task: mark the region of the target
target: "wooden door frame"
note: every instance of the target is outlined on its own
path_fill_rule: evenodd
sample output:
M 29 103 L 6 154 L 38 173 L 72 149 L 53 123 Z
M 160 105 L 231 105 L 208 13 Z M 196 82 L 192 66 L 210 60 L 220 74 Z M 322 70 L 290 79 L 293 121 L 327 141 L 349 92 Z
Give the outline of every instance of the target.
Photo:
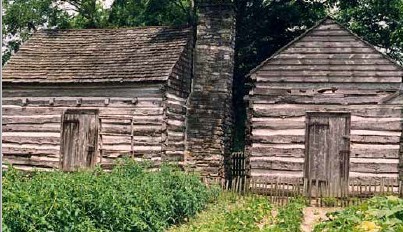
M 304 184 L 304 188 L 305 194 L 309 194 L 309 196 L 311 195 L 310 191 L 311 191 L 312 180 L 310 177 L 307 181 L 307 176 L 311 177 L 310 176 L 309 173 L 310 169 L 309 154 L 309 130 L 309 126 L 310 118 L 313 116 L 323 116 L 332 117 L 337 116 L 346 118 L 345 131 L 349 131 L 351 137 L 351 112 L 345 111 L 306 111 L 305 118 L 305 134 L 304 138 L 305 140 L 304 165 L 303 176 L 304 180 Z M 347 178 L 347 182 L 348 182 L 349 176 L 349 165 L 348 164 L 347 169 L 345 174 Z M 351 152 L 351 147 L 350 138 L 348 138 L 349 143 L 349 152 Z M 348 156 L 349 162 L 350 164 L 350 156 Z
M 63 135 L 64 125 L 65 119 L 64 119 L 66 114 L 77 114 L 94 115 L 97 129 L 95 141 L 94 160 L 91 164 L 91 166 L 94 166 L 98 157 L 99 157 L 98 141 L 99 137 L 99 109 L 78 109 L 72 108 L 74 109 L 69 108 L 71 109 L 66 109 L 62 112 L 61 116 L 60 141 L 59 162 L 59 169 L 64 171 L 63 168 L 64 149 L 63 144 L 64 144 L 63 139 Z

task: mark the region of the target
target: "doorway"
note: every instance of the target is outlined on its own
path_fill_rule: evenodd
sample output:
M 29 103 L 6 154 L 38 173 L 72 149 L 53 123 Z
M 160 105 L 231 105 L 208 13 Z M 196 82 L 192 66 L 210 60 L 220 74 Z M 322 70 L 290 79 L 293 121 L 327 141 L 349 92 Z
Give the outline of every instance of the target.
M 78 169 L 86 168 L 94 166 L 96 159 L 98 135 L 98 110 L 68 109 L 62 114 L 61 129 L 60 162 L 62 171 L 75 171 Z
M 314 196 L 324 195 L 332 197 L 344 196 L 348 192 L 348 187 L 350 152 L 350 134 L 351 116 L 349 112 L 307 112 L 306 117 L 305 150 L 304 178 L 307 182 L 307 195 Z

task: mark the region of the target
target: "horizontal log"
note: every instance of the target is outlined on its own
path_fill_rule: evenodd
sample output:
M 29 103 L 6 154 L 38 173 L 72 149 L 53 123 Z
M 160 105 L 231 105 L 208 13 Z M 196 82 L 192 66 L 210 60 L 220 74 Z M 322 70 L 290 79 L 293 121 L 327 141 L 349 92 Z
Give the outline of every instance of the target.
M 386 131 L 368 130 L 351 130 L 351 134 L 354 135 L 374 135 L 385 136 L 400 137 L 401 133 L 402 132 L 390 131 Z
M 13 164 L 13 168 L 26 172 L 33 172 L 35 171 L 48 172 L 56 170 L 55 168 L 46 167 L 36 166 L 23 165 Z M 3 164 L 2 166 L 3 170 L 7 170 L 7 166 Z
M 152 145 L 143 146 L 139 146 L 135 145 L 137 146 L 133 146 L 133 150 L 139 153 L 145 153 L 156 152 L 160 152 L 161 150 L 161 145 L 152 146 Z M 104 145 L 102 146 L 102 150 L 107 151 L 126 151 L 130 152 L 131 150 L 131 145 L 129 144 L 125 145 Z
M 56 123 L 60 123 L 61 121 L 61 116 L 59 115 L 38 115 L 24 116 L 16 115 L 12 116 L 8 115 L 2 117 L 2 124 L 37 124 Z
M 389 131 L 402 131 L 402 119 L 398 118 L 367 118 L 363 120 L 354 120 L 354 117 L 351 122 L 351 129 L 354 130 L 368 130 Z
M 333 54 L 337 53 L 358 54 L 367 54 L 376 53 L 377 51 L 371 48 L 365 47 L 358 47 L 360 48 L 352 47 L 319 47 L 309 48 L 293 47 L 293 46 L 284 50 L 283 53 L 288 54 L 308 54 L 312 53 L 317 54 Z
M 286 135 L 304 135 L 305 133 L 305 129 L 295 129 L 281 130 L 263 129 L 253 129 L 252 131 L 252 135 L 255 136 L 267 136 Z
M 270 136 L 252 136 L 252 143 L 271 144 L 287 144 L 291 143 L 292 144 L 303 144 L 305 139 L 304 135 L 274 135 Z
M 152 116 L 153 115 L 147 116 L 130 116 L 118 117 L 120 116 L 115 117 L 112 115 L 108 116 L 110 117 L 104 117 L 102 118 L 102 122 L 109 123 L 114 123 L 131 124 L 131 121 L 136 122 L 142 122 L 140 121 L 148 122 L 152 123 L 161 122 L 163 121 L 163 117 L 162 115 Z
M 108 126 L 124 126 L 139 125 L 139 126 L 144 125 L 157 125 L 161 126 L 163 122 L 163 118 L 159 116 L 149 116 L 148 118 L 145 116 L 141 116 L 146 118 L 137 118 L 121 120 L 113 119 L 101 119 L 102 126 Z
M 360 41 L 353 40 L 355 41 L 342 42 L 338 42 L 320 41 L 299 41 L 293 45 L 293 47 L 298 48 L 364 48 L 368 46 Z
M 182 162 L 184 161 L 184 157 L 183 154 L 174 153 L 174 154 L 165 155 L 162 157 L 162 161 L 167 162 Z
M 102 141 L 103 145 L 111 145 L 115 144 L 116 145 L 120 145 L 124 144 L 126 145 L 130 145 L 133 140 L 133 144 L 140 145 L 145 145 L 150 144 L 148 145 L 155 144 L 159 144 L 161 141 L 161 136 L 154 136 L 156 137 L 148 136 L 132 136 L 134 137 L 128 136 L 102 136 Z
M 3 157 L 3 163 L 9 163 L 13 165 L 20 165 L 29 166 L 33 168 L 41 167 L 42 168 L 59 168 L 59 161 L 51 160 L 36 160 L 28 157 L 5 155 Z
M 262 95 L 264 96 L 271 95 L 275 96 L 282 95 L 309 96 L 320 95 L 338 95 L 343 97 L 348 96 L 359 96 L 363 95 L 368 96 L 379 96 L 377 95 L 387 96 L 396 92 L 395 90 L 390 91 L 384 90 L 379 91 L 379 90 L 352 89 L 321 89 L 317 88 L 307 89 L 303 89 L 277 88 L 262 88 L 256 87 L 251 91 L 250 95 Z
M 180 102 L 184 104 L 186 103 L 186 99 L 175 94 L 167 93 L 166 94 L 166 98 L 171 101 L 176 101 Z
M 326 95 L 300 96 L 291 95 L 279 96 L 259 96 L 261 95 L 251 97 L 251 101 L 253 101 L 253 104 L 325 104 L 344 105 L 348 105 L 371 104 L 377 104 L 387 95 L 369 96 L 364 95 L 360 96 L 343 96 L 339 94 L 332 95 L 328 94 Z
M 384 149 L 373 149 L 370 144 L 366 144 L 364 145 L 369 147 L 367 148 L 357 148 L 353 146 L 351 149 L 351 152 L 350 157 L 359 158 L 380 158 L 391 159 L 395 159 L 399 157 L 399 149 L 393 149 L 385 147 Z
M 37 115 L 61 115 L 67 109 L 72 109 L 70 106 L 69 108 L 63 107 L 25 107 L 15 106 L 3 105 L 2 110 L 2 115 L 20 115 L 24 116 Z M 137 115 L 141 116 L 156 115 L 160 115 L 164 112 L 162 108 L 140 108 L 136 109 L 126 108 L 121 108 L 97 107 L 100 111 L 100 116 L 109 115 Z M 75 109 L 92 109 L 94 108 L 88 107 L 76 107 Z
M 263 169 L 253 168 L 255 169 L 251 169 L 251 173 L 250 173 L 252 177 L 258 177 L 263 179 L 264 180 L 266 178 L 281 177 L 294 178 L 302 178 L 303 176 L 303 172 L 301 171 L 281 170 L 273 170 Z
M 361 71 L 370 73 L 378 71 L 400 71 L 400 68 L 395 65 L 389 64 L 391 65 L 376 65 L 370 64 L 372 65 L 344 64 L 312 64 L 308 65 L 304 64 L 291 65 L 270 63 L 260 68 L 256 75 L 258 76 L 266 74 L 270 75 L 269 72 L 276 71 L 289 71 L 287 72 L 296 71 L 304 71 L 308 72 L 319 71 L 339 71 L 343 72 L 348 71 Z M 317 48 L 308 48 L 304 50 L 314 50 Z
M 91 107 L 104 107 L 106 106 L 116 108 L 138 108 L 157 107 L 161 106 L 162 102 L 162 98 L 151 97 L 149 98 L 124 98 L 86 97 L 81 98 L 73 97 L 60 97 L 56 98 L 46 97 L 8 97 L 3 99 L 3 104 L 8 105 L 24 106 L 23 100 L 25 100 L 25 105 L 30 106 L 40 106 L 45 107 L 49 106 L 56 107 L 77 107 L 77 101 L 80 100 L 80 106 Z
M 322 30 L 316 29 L 309 33 L 309 35 L 314 36 L 325 36 L 329 37 L 334 36 L 352 36 L 348 31 L 340 29 L 331 30 L 325 29 Z M 375 49 L 369 49 L 372 51 Z
M 361 144 L 399 144 L 400 138 L 399 136 L 395 136 L 375 135 L 351 135 L 350 137 L 350 141 L 354 143 Z
M 395 173 L 370 173 L 352 172 L 350 170 L 349 177 L 353 180 L 357 178 L 371 178 L 378 179 L 382 178 L 393 179 L 397 178 L 399 176 Z
M 141 151 L 134 151 L 132 154 L 132 152 L 124 150 L 121 151 L 117 150 L 103 150 L 102 153 L 102 157 L 101 162 L 104 163 L 105 159 L 110 158 L 108 159 L 116 158 L 127 157 L 142 158 L 149 159 L 154 158 L 161 157 L 162 153 L 163 152 L 155 151 L 145 151 L 147 152 Z
M 59 123 L 51 123 L 53 124 L 47 123 L 49 124 L 7 124 L 2 126 L 2 131 L 5 132 L 60 132 L 61 128 Z
M 22 136 L 4 136 L 3 134 L 2 138 L 2 142 L 3 144 L 7 143 L 23 145 L 24 144 L 29 144 L 48 145 L 60 145 L 60 137 L 42 137 Z
M 250 161 L 250 165 L 252 170 L 254 169 L 258 169 L 277 170 L 296 171 L 302 171 L 303 169 L 303 163 L 299 162 L 293 162 L 277 160 L 261 160 L 257 161 Z
M 372 59 L 354 58 L 350 59 L 346 58 L 333 58 L 329 59 L 317 58 L 297 58 L 293 59 L 290 57 L 285 58 L 280 58 L 274 59 L 267 63 L 266 66 L 279 65 L 392 65 L 391 61 L 380 58 L 373 58 Z M 313 43 L 317 43 L 321 44 L 328 43 L 334 43 L 332 42 L 319 42 L 313 41 Z M 312 43 L 311 41 L 306 43 Z
M 350 170 L 351 172 L 370 173 L 398 173 L 398 164 L 390 163 L 350 163 Z
M 359 83 L 351 82 L 347 83 L 337 82 L 303 82 L 305 83 L 299 82 L 270 82 L 260 81 L 255 84 L 256 88 L 277 89 L 281 88 L 284 89 L 292 89 L 305 90 L 316 89 L 320 90 L 329 89 L 346 89 L 382 91 L 392 91 L 396 92 L 400 86 L 400 82 L 382 83 Z M 311 73 L 305 75 L 308 76 L 312 76 L 314 75 L 319 76 L 323 76 L 321 73 L 317 72 L 315 74 Z M 277 76 L 281 75 L 285 77 L 284 72 L 281 74 L 275 74 L 272 76 Z M 396 72 L 396 75 L 391 75 L 393 74 L 387 75 L 390 77 L 395 76 L 399 76 Z M 352 74 L 345 74 L 345 76 L 350 77 Z M 290 73 L 290 76 L 295 76 L 295 73 Z M 329 75 L 333 75 L 331 72 Z M 343 76 L 342 74 L 338 76 Z M 297 75 L 300 76 L 300 74 Z
M 186 117 L 186 115 L 184 114 L 179 114 L 168 111 L 165 114 L 168 119 L 171 120 L 185 121 Z
M 154 137 L 155 135 L 163 133 L 162 132 L 162 126 L 158 125 L 157 126 L 153 125 L 143 125 L 141 126 L 137 125 L 133 126 L 133 128 L 130 126 L 124 126 L 120 125 L 120 126 L 108 124 L 103 124 L 102 127 L 102 133 L 111 134 L 131 135 L 142 136 L 150 136 Z
M 252 152 L 251 157 L 260 157 L 264 156 L 271 157 L 290 157 L 299 158 L 304 157 L 304 153 L 305 149 L 303 148 L 298 147 L 292 148 L 271 147 L 267 146 L 263 146 L 259 147 L 252 147 L 251 150 Z
M 319 53 L 301 54 L 293 53 L 295 54 L 289 53 L 281 53 L 277 55 L 276 54 L 275 59 L 322 59 L 326 60 L 335 59 L 343 59 L 347 60 L 358 59 L 384 59 L 384 57 L 379 53 L 357 54 L 335 53 Z M 323 41 L 334 42 L 339 41 L 336 39 L 348 39 L 346 38 L 341 38 L 343 37 L 338 38 L 316 37 L 310 37 L 305 39 L 312 41 L 314 41 L 322 40 Z
M 306 137 L 302 134 L 300 135 L 255 135 L 251 137 L 253 143 L 270 144 L 289 144 L 287 143 L 303 144 Z M 350 142 L 358 144 L 384 144 L 395 145 L 399 144 L 400 140 L 400 136 L 396 135 L 392 136 L 388 135 L 377 135 L 377 131 L 374 131 L 373 135 L 354 135 L 356 134 L 350 136 Z M 303 132 L 301 129 L 301 133 Z
M 59 85 L 38 87 L 40 86 L 23 87 L 23 85 L 19 85 L 3 84 L 3 97 L 24 97 L 28 96 L 33 97 L 125 97 L 129 98 L 138 97 L 158 97 L 162 96 L 162 91 L 161 89 L 162 85 L 156 84 L 145 84 L 137 83 L 133 85 L 127 84 L 125 86 L 119 85 L 115 86 L 111 85 L 93 84 L 83 84 L 80 86 L 61 86 Z
M 56 137 L 56 138 L 60 137 L 60 133 L 48 132 L 2 132 L 2 136 L 17 136 L 36 137 L 40 137 L 38 138 L 45 137 Z
M 58 157 L 60 152 L 59 153 L 59 149 L 37 149 L 33 148 L 13 147 L 8 147 L 3 144 L 2 149 L 2 153 L 5 157 L 7 155 L 24 156 L 28 156 L 28 157 L 33 155 L 40 156 L 49 156 Z
M 313 30 L 315 31 L 320 30 L 325 30 L 323 31 L 329 30 L 333 30 L 346 31 L 337 24 L 333 22 L 329 21 L 326 21 L 324 22 Z
M 389 77 L 367 76 L 369 77 L 357 76 L 359 77 L 353 76 L 336 76 L 338 77 L 322 75 L 324 76 L 305 76 L 303 75 L 299 76 L 297 72 L 296 75 L 290 76 L 292 75 L 282 76 L 281 74 L 277 76 L 270 76 L 262 74 L 257 75 L 256 79 L 258 82 L 271 83 L 277 83 L 275 82 L 286 83 L 288 82 L 293 83 L 299 83 L 299 82 L 303 83 L 307 82 L 314 83 L 319 83 L 323 82 L 328 83 L 328 82 L 343 83 L 347 82 L 350 83 L 384 83 L 397 82 L 401 81 L 401 77 L 395 76 Z M 299 72 L 304 70 L 296 70 L 294 71 Z M 274 69 L 269 71 L 275 71 Z M 286 69 L 289 71 L 292 69 Z M 322 71 L 321 69 L 317 71 Z M 349 69 L 344 69 L 347 70 Z
M 305 123 L 304 121 L 300 122 L 302 121 L 280 120 L 273 120 L 273 122 L 265 121 L 257 121 L 252 123 L 251 125 L 253 129 L 267 129 L 278 130 L 297 129 L 304 129 L 305 127 Z
M 344 111 L 351 112 L 351 114 L 355 116 L 366 117 L 379 117 L 392 118 L 400 117 L 403 106 L 373 105 L 354 105 L 344 106 L 330 105 L 296 104 L 254 104 L 254 108 L 253 115 L 255 117 L 293 117 L 304 116 L 307 111 L 322 111 L 326 112 L 337 111 Z

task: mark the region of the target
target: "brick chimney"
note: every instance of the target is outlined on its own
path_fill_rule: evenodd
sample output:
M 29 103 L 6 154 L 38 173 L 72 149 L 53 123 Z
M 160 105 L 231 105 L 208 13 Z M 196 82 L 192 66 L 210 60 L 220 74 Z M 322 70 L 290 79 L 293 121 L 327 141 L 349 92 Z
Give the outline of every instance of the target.
M 234 7 L 231 0 L 199 0 L 194 3 L 198 14 L 197 32 L 194 52 L 194 75 L 192 85 L 192 91 L 189 97 L 188 101 L 185 162 L 188 166 L 206 176 L 215 177 L 220 176 L 224 177 L 227 173 L 225 164 L 230 153 L 232 137 L 232 91 L 234 60 L 235 32 L 235 22 Z

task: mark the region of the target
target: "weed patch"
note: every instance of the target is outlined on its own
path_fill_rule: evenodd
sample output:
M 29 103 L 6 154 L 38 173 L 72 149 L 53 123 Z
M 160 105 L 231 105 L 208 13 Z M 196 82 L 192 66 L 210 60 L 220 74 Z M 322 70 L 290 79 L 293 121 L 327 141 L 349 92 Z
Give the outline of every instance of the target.
M 217 189 L 209 189 L 195 176 L 186 174 L 172 167 L 164 166 L 160 171 L 150 172 L 133 161 L 128 160 L 114 168 L 109 174 L 99 169 L 69 173 L 57 171 L 49 173 L 37 172 L 30 177 L 26 177 L 20 172 L 11 168 L 3 175 L 3 225 L 6 231 L 100 231 L 104 232 L 111 231 L 162 231 L 170 225 L 183 221 L 205 208 L 206 204 L 219 194 Z
M 361 232 L 365 231 L 376 232 L 382 232 L 403 231 L 403 200 L 393 196 L 382 197 L 375 197 L 357 206 L 351 206 L 341 211 L 330 213 L 328 216 L 329 220 L 322 222 L 315 226 L 314 230 L 315 232 L 326 231 L 330 232 L 343 231 Z
M 206 210 L 200 213 L 194 218 L 190 219 L 190 221 L 181 225 L 177 225 L 169 230 L 171 232 L 186 232 L 190 231 L 197 232 L 203 232 L 207 231 L 211 232 L 232 231 L 259 231 L 271 223 L 270 213 L 271 211 L 271 206 L 266 198 L 257 196 L 242 196 L 235 193 L 227 192 L 223 192 L 218 198 L 216 202 L 210 204 Z

